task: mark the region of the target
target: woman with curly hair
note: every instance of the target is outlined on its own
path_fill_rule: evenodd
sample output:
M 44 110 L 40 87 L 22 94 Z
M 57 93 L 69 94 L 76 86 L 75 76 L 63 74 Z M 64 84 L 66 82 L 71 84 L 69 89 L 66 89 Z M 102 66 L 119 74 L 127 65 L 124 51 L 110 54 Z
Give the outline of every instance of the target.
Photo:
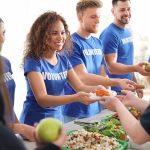
M 55 12 L 49 11 L 51 12 L 46 12 L 41 15 L 35 20 L 27 37 L 26 46 L 24 53 L 23 66 L 24 64 L 24 74 L 26 79 L 27 85 L 27 94 L 26 99 L 23 106 L 23 110 L 20 118 L 21 122 L 31 125 L 43 118 L 49 117 L 53 117 L 58 119 L 63 122 L 63 118 L 62 113 L 63 105 L 77 101 L 85 104 L 89 104 L 95 102 L 96 100 L 91 99 L 89 92 L 94 90 L 103 88 L 105 87 L 99 86 L 88 86 L 82 83 L 72 68 L 71 64 L 65 56 L 61 55 L 61 51 L 65 50 L 69 52 L 67 53 L 71 53 L 71 40 L 70 35 L 67 24 L 63 17 Z M 77 93 L 72 95 L 64 95 L 64 85 L 68 82 Z

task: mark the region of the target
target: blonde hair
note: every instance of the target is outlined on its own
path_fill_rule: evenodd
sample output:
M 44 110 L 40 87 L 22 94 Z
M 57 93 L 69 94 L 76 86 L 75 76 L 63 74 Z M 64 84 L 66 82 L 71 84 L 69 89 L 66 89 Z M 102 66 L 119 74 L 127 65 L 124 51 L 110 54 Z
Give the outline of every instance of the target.
M 79 0 L 76 6 L 76 10 L 77 14 L 82 13 L 88 8 L 100 8 L 104 5 L 103 4 L 101 0 Z

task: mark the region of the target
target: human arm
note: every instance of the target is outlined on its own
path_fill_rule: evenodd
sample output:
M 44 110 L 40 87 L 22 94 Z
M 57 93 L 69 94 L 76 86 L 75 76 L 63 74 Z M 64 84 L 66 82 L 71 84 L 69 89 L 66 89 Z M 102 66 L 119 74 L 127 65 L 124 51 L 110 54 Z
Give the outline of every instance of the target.
M 34 132 L 35 128 L 32 126 L 25 124 L 18 123 L 14 123 L 11 125 L 10 126 L 15 134 L 20 134 L 23 138 L 28 140 L 32 142 L 35 141 Z
M 113 53 L 109 54 L 105 54 L 105 58 L 108 69 L 110 73 L 115 74 L 125 74 L 133 72 L 137 72 L 145 76 L 150 76 L 150 72 L 146 72 L 145 69 L 145 64 L 147 63 L 143 62 L 135 65 L 127 65 L 120 63 L 117 62 L 117 53 Z
M 31 141 L 35 141 L 34 134 L 34 130 L 36 129 L 32 126 L 25 124 L 23 124 L 19 123 L 19 121 L 15 113 L 16 112 L 13 112 L 15 117 L 15 122 L 10 124 L 8 124 L 8 127 L 16 134 L 20 134 L 23 138 L 28 140 Z
M 134 90 L 134 87 L 132 87 L 136 84 L 134 82 L 126 79 L 113 79 L 105 77 L 99 75 L 93 74 L 88 73 L 86 67 L 82 64 L 78 64 L 80 65 L 76 65 L 74 68 L 74 69 L 76 73 L 79 77 L 81 81 L 85 84 L 90 85 L 96 85 L 111 86 L 119 86 L 123 89 Z
M 57 96 L 58 95 L 49 95 L 47 92 L 45 84 L 42 76 L 40 72 L 30 72 L 27 74 L 27 78 L 29 82 L 34 95 L 37 102 L 41 107 L 45 107 L 54 106 L 62 105 L 77 101 L 85 104 L 89 104 L 96 101 L 90 98 L 89 99 L 90 95 L 89 93 L 84 93 L 86 92 L 90 92 L 96 88 L 97 87 L 92 87 L 86 88 L 78 78 L 75 77 L 77 77 L 73 71 L 73 69 L 70 69 L 67 74 L 68 74 L 69 78 L 75 82 L 77 86 L 74 86 L 75 90 L 80 91 L 85 91 L 85 92 L 79 92 L 75 94 L 71 95 Z
M 114 97 L 105 97 L 99 102 L 107 108 L 114 111 L 118 113 L 119 118 L 124 129 L 131 138 L 135 143 L 142 144 L 150 140 L 150 136 L 149 135 L 142 126 L 139 120 L 136 119 L 128 110 L 121 102 L 118 98 Z
M 143 90 L 138 88 L 137 87 L 136 92 L 138 97 L 141 98 L 143 97 Z M 137 80 L 135 76 L 135 73 L 133 73 L 133 80 L 136 84 L 137 82 Z
M 126 95 L 124 96 L 122 96 L 121 100 L 124 105 L 137 108 L 138 110 L 145 111 L 145 110 L 148 106 L 149 105 L 149 101 L 145 100 L 143 100 L 134 95 L 134 93 L 129 91 L 124 90 L 120 91 L 124 94 Z

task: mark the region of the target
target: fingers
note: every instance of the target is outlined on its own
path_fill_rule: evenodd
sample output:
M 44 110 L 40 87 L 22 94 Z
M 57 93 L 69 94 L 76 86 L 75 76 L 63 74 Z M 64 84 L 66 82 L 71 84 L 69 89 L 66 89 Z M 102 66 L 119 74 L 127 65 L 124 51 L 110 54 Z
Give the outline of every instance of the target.
M 135 91 L 136 88 L 134 88 L 136 87 L 130 84 L 128 84 L 125 89 L 126 90 Z
M 122 92 L 125 96 L 126 95 L 131 91 L 127 90 L 121 90 L 121 94 Z
M 147 62 L 142 62 L 137 65 L 143 66 L 147 64 Z
M 124 95 L 117 95 L 116 97 L 121 101 L 123 101 L 125 97 Z
M 142 90 L 138 90 L 136 91 L 139 98 L 143 98 L 143 91 Z
M 135 81 L 129 80 L 128 79 L 127 83 L 134 86 L 138 83 L 133 82 Z
M 105 99 L 99 101 L 100 104 L 105 106 L 106 101 L 105 100 Z
M 103 97 L 98 100 L 101 102 L 105 102 L 107 100 Z

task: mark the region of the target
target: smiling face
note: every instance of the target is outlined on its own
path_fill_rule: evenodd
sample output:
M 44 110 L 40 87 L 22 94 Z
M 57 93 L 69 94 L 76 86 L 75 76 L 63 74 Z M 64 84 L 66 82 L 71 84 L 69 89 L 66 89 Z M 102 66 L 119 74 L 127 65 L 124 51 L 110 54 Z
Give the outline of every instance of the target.
M 130 22 L 131 14 L 131 2 L 127 0 L 128 1 L 118 1 L 116 5 L 113 6 L 112 10 L 113 16 L 114 14 L 115 23 L 118 25 L 124 26 Z
M 87 8 L 87 9 L 83 11 L 84 12 L 78 14 L 78 18 L 80 22 L 81 27 L 83 31 L 90 34 L 93 33 L 97 33 L 98 31 L 100 20 L 101 9 L 99 8 Z
M 61 21 L 57 21 L 52 27 L 52 28 L 49 34 L 50 34 L 49 45 L 51 50 L 54 51 L 61 51 L 65 43 L 66 39 L 66 34 L 65 30 L 64 25 Z

